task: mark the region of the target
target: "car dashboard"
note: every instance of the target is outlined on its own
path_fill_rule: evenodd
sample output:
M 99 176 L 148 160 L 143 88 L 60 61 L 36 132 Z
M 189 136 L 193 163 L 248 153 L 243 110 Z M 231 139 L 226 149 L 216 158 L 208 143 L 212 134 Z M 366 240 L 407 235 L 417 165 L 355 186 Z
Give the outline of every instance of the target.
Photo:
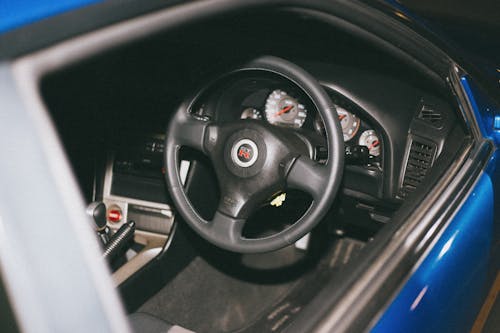
M 102 200 L 107 206 L 108 224 L 116 231 L 125 221 L 135 220 L 140 244 L 127 257 L 150 251 L 147 261 L 168 249 L 168 238 L 174 232 L 177 213 L 165 183 L 165 175 L 172 171 L 165 168 L 164 154 L 166 131 L 169 120 L 183 101 L 192 97 L 194 101 L 189 107 L 190 114 L 203 119 L 227 122 L 238 120 L 256 122 L 294 132 L 297 137 L 307 137 L 309 157 L 322 164 L 329 158 L 323 121 L 311 99 L 292 83 L 275 76 L 237 69 L 253 58 L 268 54 L 276 55 L 293 62 L 307 71 L 318 81 L 331 99 L 343 133 L 345 163 L 340 191 L 326 218 L 333 229 L 368 242 L 391 218 L 404 201 L 421 185 L 445 151 L 456 149 L 465 130 L 453 109 L 446 87 L 440 86 L 402 61 L 367 43 L 357 41 L 318 22 L 312 23 L 289 12 L 280 12 L 259 17 L 259 21 L 266 22 L 273 15 L 298 20 L 296 26 L 286 31 L 278 24 L 258 26 L 259 33 L 253 30 L 254 20 L 239 18 L 236 31 L 226 31 L 226 20 L 210 24 L 203 34 L 212 38 L 198 38 L 199 30 L 187 29 L 181 33 L 159 34 L 44 77 L 41 84 L 42 92 L 87 202 Z M 214 173 L 203 154 L 184 149 L 179 167 L 183 183 L 190 199 L 201 215 L 210 216 L 219 196 L 217 185 L 210 181 Z M 254 219 L 272 219 L 274 224 L 284 225 L 298 218 L 310 205 L 311 197 L 294 191 L 287 191 L 285 203 L 278 208 L 271 204 L 283 201 L 282 192 L 268 199 Z M 114 266 L 117 284 L 123 283 L 137 268 L 120 272 L 121 262 Z M 332 43 L 337 47 L 334 53 L 323 52 L 322 43 Z M 317 40 L 304 38 L 304 26 L 318 35 Z

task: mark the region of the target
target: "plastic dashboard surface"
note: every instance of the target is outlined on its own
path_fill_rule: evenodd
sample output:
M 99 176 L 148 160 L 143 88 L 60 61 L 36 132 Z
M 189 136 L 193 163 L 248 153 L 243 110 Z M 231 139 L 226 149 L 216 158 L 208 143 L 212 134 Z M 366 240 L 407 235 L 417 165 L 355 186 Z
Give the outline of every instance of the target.
M 457 124 L 457 119 L 450 105 L 434 93 L 430 91 L 430 87 L 412 85 L 411 80 L 408 82 L 396 77 L 387 76 L 369 71 L 320 63 L 308 63 L 302 65 L 320 80 L 323 85 L 343 96 L 354 104 L 373 125 L 380 135 L 383 142 L 383 158 L 381 162 L 384 173 L 383 183 L 379 192 L 371 195 L 384 200 L 397 201 L 403 199 L 402 191 L 408 167 L 408 162 L 411 158 L 412 143 L 420 143 L 432 147 L 433 151 L 429 159 L 427 170 L 418 169 L 423 177 L 433 163 L 439 156 L 451 132 Z M 433 119 L 425 118 L 427 115 L 439 117 L 435 123 Z M 357 191 L 354 195 L 362 194 L 363 190 Z M 350 177 L 348 172 L 345 177 Z
M 396 204 L 417 188 L 441 152 L 447 139 L 457 122 L 450 106 L 427 87 L 415 86 L 399 78 L 363 70 L 320 63 L 299 63 L 322 83 L 336 106 L 343 132 L 346 151 L 346 166 L 344 176 L 344 192 L 363 201 L 378 204 Z M 190 111 L 220 121 L 233 121 L 240 118 L 266 121 L 274 125 L 290 128 L 310 137 L 316 135 L 316 145 L 322 148 L 322 121 L 307 97 L 296 87 L 272 78 L 258 75 L 236 73 L 220 78 L 210 87 L 202 91 Z M 361 149 L 368 150 L 366 160 L 350 159 L 348 155 Z M 328 152 L 320 151 L 326 157 Z M 311 152 L 312 158 L 317 153 Z
M 405 183 L 413 180 L 406 177 L 410 152 L 416 139 L 430 147 L 429 167 L 439 155 L 456 120 L 449 105 L 433 94 L 419 87 L 415 87 L 396 78 L 357 69 L 320 63 L 298 63 L 319 80 L 327 91 L 335 104 L 343 129 L 346 150 L 362 146 L 370 150 L 370 159 L 364 163 L 351 162 L 346 158 L 343 186 L 344 193 L 367 203 L 389 205 L 398 203 L 406 196 L 402 190 Z M 277 126 L 291 127 L 293 130 L 306 132 L 316 137 L 319 147 L 322 140 L 321 119 L 306 97 L 293 87 L 266 77 L 250 77 L 221 80 L 222 84 L 209 91 L 202 91 L 191 108 L 192 112 L 214 117 L 219 121 L 229 121 L 245 118 L 269 122 Z M 425 108 L 437 110 L 440 116 L 439 124 L 432 124 L 418 117 Z M 158 133 L 158 122 L 145 122 L 141 125 L 142 131 L 149 126 L 152 133 Z M 127 118 L 123 117 L 122 128 L 132 129 L 132 124 L 127 123 Z M 293 115 L 288 109 L 294 102 L 299 112 Z M 162 108 L 173 110 L 176 105 L 172 104 Z M 212 110 L 229 110 L 211 115 Z M 275 102 L 275 108 L 269 106 Z M 150 119 L 157 119 L 151 114 Z
M 290 59 L 315 77 L 326 89 L 337 105 L 337 109 L 357 117 L 357 121 L 342 119 L 354 133 L 345 133 L 353 137 L 345 140 L 345 146 L 359 146 L 362 134 L 372 129 L 379 139 L 377 159 L 369 165 L 346 164 L 343 182 L 343 192 L 367 203 L 393 206 L 399 204 L 404 197 L 400 195 L 413 138 L 423 138 L 431 147 L 431 159 L 438 158 L 451 129 L 457 122 L 450 106 L 434 92 L 433 87 L 426 87 L 417 80 L 406 80 L 406 74 L 386 73 L 375 68 L 360 68 L 352 66 Z M 149 63 L 140 68 L 129 65 L 134 63 L 136 53 L 127 54 L 118 62 L 111 62 L 104 58 L 52 76 L 45 82 L 47 99 L 55 118 L 68 129 L 75 128 L 62 133 L 62 138 L 74 145 L 68 151 L 77 151 L 87 145 L 88 133 L 83 133 L 83 129 L 95 127 L 91 119 L 97 118 L 108 127 L 102 131 L 110 135 L 104 139 L 110 142 L 123 136 L 116 133 L 131 136 L 146 136 L 163 132 L 171 114 L 195 87 L 203 86 L 231 70 L 240 63 L 219 68 L 203 62 L 196 67 L 180 65 L 190 60 L 183 60 L 179 63 Z M 273 111 L 265 110 L 271 94 L 279 90 L 296 100 L 309 112 L 299 130 L 307 130 L 321 138 L 315 111 L 300 94 L 296 94 L 291 86 L 269 83 L 256 87 L 249 86 L 232 89 L 237 94 L 232 96 L 227 88 L 217 100 L 225 100 L 226 105 L 231 111 L 230 120 L 240 119 L 244 112 L 251 118 L 256 110 L 264 122 Z M 430 106 L 434 110 L 438 110 L 442 117 L 442 126 L 436 127 L 418 118 L 419 112 Z M 76 117 L 68 119 L 67 112 L 68 108 L 85 114 L 94 113 L 92 117 Z M 86 166 L 87 161 L 74 161 L 78 168 L 92 169 L 90 165 Z M 95 73 L 105 73 L 102 81 L 95 81 Z M 76 100 L 62 100 L 62 96 L 79 96 Z M 103 115 L 100 105 L 106 105 L 110 111 Z M 165 59 L 169 53 L 164 51 L 159 58 Z M 118 87 L 110 92 L 109 86 Z M 125 86 L 119 82 L 132 82 Z M 96 129 L 94 135 L 103 134 Z M 141 87 L 139 95 L 136 87 Z M 373 145 L 373 140 L 367 146 Z

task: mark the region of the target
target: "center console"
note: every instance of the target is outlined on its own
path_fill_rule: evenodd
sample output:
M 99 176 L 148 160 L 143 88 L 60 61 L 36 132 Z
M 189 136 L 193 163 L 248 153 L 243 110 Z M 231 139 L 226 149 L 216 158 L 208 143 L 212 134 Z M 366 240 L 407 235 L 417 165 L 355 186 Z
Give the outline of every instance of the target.
M 118 285 L 129 277 L 166 249 L 169 237 L 173 232 L 175 215 L 164 179 L 165 170 L 163 160 L 164 140 L 162 136 L 155 136 L 146 138 L 132 139 L 120 144 L 115 145 L 108 154 L 102 189 L 102 200 L 108 209 L 106 214 L 108 227 L 114 231 L 121 227 L 124 223 L 131 220 L 135 221 L 136 227 L 134 241 L 137 246 L 126 252 L 126 263 L 120 266 L 113 274 L 114 280 Z M 180 167 L 181 180 L 185 182 L 189 168 L 189 161 L 182 161 Z

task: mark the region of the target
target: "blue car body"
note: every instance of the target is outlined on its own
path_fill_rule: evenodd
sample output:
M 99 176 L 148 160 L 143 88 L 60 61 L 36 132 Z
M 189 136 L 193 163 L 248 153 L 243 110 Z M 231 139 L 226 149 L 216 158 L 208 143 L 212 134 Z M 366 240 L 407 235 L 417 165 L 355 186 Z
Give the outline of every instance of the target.
M 498 152 L 495 147 L 495 152 L 489 159 L 480 176 L 468 193 L 459 210 L 434 240 L 431 248 L 382 314 L 372 330 L 374 332 L 438 332 L 469 330 L 476 318 L 499 268 L 498 245 L 498 217 L 500 217 L 496 196 L 499 192 Z M 30 1 L 13 1 L 1 0 L 0 5 L 0 33 L 8 33 L 39 21 L 100 2 L 96 0 Z M 481 93 L 475 82 L 465 74 L 461 78 L 461 83 L 472 106 L 482 136 L 497 147 L 500 141 L 500 113 L 488 97 Z M 395 1 L 388 1 L 384 4 L 386 13 L 403 13 L 407 18 L 411 16 L 411 26 L 420 23 L 409 11 Z M 498 76 L 498 71 L 492 68 L 491 72 Z
M 500 111 L 490 99 L 484 95 L 469 76 L 463 75 L 460 80 L 469 100 L 482 136 L 495 144 L 495 151 L 488 161 L 483 173 L 470 191 L 458 212 L 436 240 L 432 248 L 399 292 L 373 329 L 374 332 L 447 332 L 470 331 L 497 275 L 499 267 L 498 246 L 499 203 L 496 197 L 500 190 L 500 175 L 498 171 L 498 146 L 500 142 L 500 128 L 495 125 L 500 118 Z M 419 18 L 397 1 L 386 1 L 397 11 L 401 11 L 413 22 L 422 26 L 432 27 L 432 23 Z M 490 77 L 493 84 L 500 82 L 499 77 L 500 71 L 490 63 L 496 60 L 484 55 L 487 66 L 483 68 L 486 76 Z M 473 47 L 473 41 L 464 34 L 459 36 L 455 42 L 464 48 Z M 445 40 L 448 36 L 440 34 L 441 40 Z
M 36 1 L 32 0 L 28 1 L 8 1 L 4 0 L 0 2 L 0 34 L 38 21 L 43 20 L 62 13 L 80 8 L 83 6 L 98 2 L 98 0 L 64 0 L 55 2 L 49 1 Z

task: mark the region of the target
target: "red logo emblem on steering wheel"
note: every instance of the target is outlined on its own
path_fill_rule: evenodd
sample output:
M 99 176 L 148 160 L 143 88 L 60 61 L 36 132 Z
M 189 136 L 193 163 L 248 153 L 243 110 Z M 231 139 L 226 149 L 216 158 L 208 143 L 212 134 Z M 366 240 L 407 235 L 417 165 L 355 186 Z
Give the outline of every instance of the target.
M 241 160 L 247 161 L 251 159 L 252 150 L 251 147 L 245 146 L 243 145 L 239 147 L 238 152 L 238 158 Z
M 252 166 L 256 162 L 259 153 L 257 145 L 252 140 L 244 138 L 240 140 L 234 144 L 231 150 L 231 159 L 237 166 L 246 168 Z

